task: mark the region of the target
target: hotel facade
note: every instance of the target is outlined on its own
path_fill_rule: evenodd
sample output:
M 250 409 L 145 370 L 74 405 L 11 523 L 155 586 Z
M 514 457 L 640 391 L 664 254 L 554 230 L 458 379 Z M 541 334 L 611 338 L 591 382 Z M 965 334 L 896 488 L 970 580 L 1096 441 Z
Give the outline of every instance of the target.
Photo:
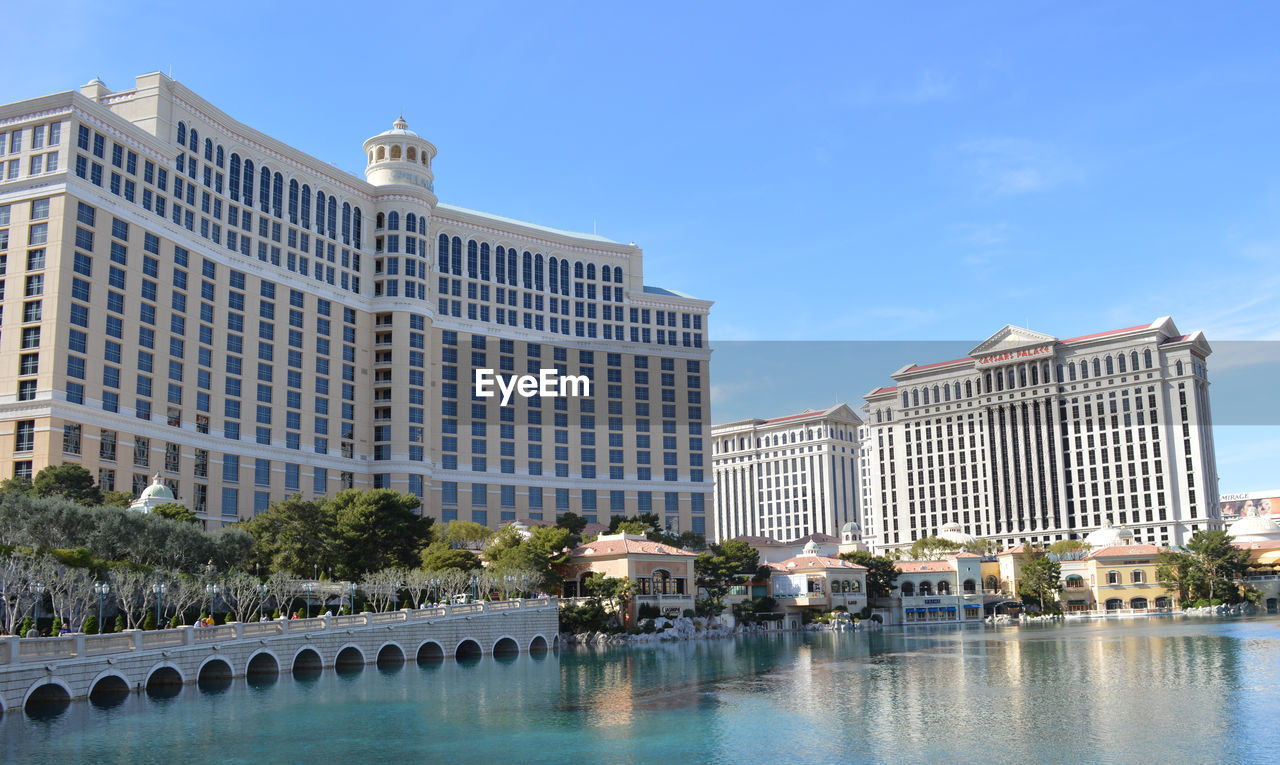
M 0 106 L 0 323 L 0 475 L 32 476 L 45 466 L 72 462 L 88 468 L 103 489 L 142 492 L 157 471 L 176 497 L 212 526 L 243 519 L 286 495 L 325 496 L 347 488 L 388 488 L 421 496 L 424 514 L 442 520 L 458 518 L 494 526 L 520 518 L 548 520 L 569 511 L 606 523 L 610 514 L 657 513 L 671 531 L 707 532 L 704 431 L 709 425 L 708 301 L 644 284 L 641 249 L 593 235 L 565 232 L 437 202 L 432 165 L 437 149 L 403 121 L 362 143 L 363 178 L 349 174 L 236 121 L 176 81 L 154 72 L 118 93 L 96 80 L 78 90 Z M 554 372 L 590 379 L 590 395 L 501 399 L 476 396 L 472 381 L 478 368 L 506 376 Z
M 896 383 L 868 393 L 864 410 L 868 508 L 864 515 L 864 535 L 877 551 L 908 547 L 917 539 L 938 535 L 945 524 L 959 524 L 964 533 L 1007 547 L 1081 538 L 1109 523 L 1129 528 L 1136 542 L 1164 546 L 1183 545 L 1196 530 L 1221 528 L 1206 361 L 1211 349 L 1201 332 L 1183 335 L 1167 316 L 1148 324 L 1063 340 L 1009 325 L 957 360 L 903 367 L 892 375 Z
M 858 522 L 858 416 L 844 403 L 825 409 L 765 420 L 751 419 L 717 425 L 712 428 L 715 493 L 715 541 L 744 537 L 767 537 L 779 540 L 792 540 L 818 533 L 838 537 L 847 524 Z

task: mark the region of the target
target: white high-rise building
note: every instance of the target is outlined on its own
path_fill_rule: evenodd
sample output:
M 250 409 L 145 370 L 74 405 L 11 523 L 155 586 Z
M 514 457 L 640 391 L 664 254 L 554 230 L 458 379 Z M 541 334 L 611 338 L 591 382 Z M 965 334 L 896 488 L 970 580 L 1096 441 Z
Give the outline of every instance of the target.
M 715 541 L 745 536 L 759 536 L 788 541 L 816 533 L 838 537 L 844 524 L 858 521 L 858 427 L 862 422 L 847 404 L 839 404 L 827 409 L 764 420 L 751 419 L 712 426 L 715 530 Z
M 1063 340 L 1009 324 L 960 359 L 901 368 L 891 376 L 897 384 L 870 392 L 865 409 L 871 503 L 863 525 L 876 549 L 906 547 L 919 538 L 938 535 L 945 524 L 958 522 L 965 533 L 994 540 L 1002 546 L 1081 538 L 1108 522 L 1131 529 L 1136 543 L 1182 545 L 1196 530 L 1221 528 L 1205 359 L 1212 351 L 1202 333 L 1182 334 L 1167 316 L 1151 323 Z

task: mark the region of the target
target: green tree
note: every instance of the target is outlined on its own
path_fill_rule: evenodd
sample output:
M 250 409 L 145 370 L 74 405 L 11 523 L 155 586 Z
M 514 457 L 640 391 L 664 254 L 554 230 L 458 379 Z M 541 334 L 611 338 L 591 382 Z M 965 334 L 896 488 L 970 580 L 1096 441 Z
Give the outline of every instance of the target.
M 635 582 L 626 577 L 592 576 L 583 580 L 585 587 L 590 598 L 597 600 L 605 606 L 605 610 L 617 613 L 625 613 L 629 603 L 634 596 Z
M 446 524 L 440 537 L 444 541 L 452 546 L 473 549 L 481 547 L 496 533 L 491 529 L 481 524 L 462 520 L 452 520 Z
M 940 560 L 963 550 L 962 544 L 934 536 L 917 539 L 909 548 L 908 555 L 910 560 Z
M 1185 545 L 1187 553 L 1191 558 L 1193 571 L 1200 576 L 1203 595 L 1212 600 L 1219 596 L 1230 602 L 1238 602 L 1245 598 L 1236 581 L 1244 576 L 1249 564 L 1249 553 L 1232 545 L 1232 537 L 1223 530 L 1197 531 Z
M 431 571 L 445 571 L 449 570 L 464 571 L 471 571 L 481 568 L 481 560 L 475 553 L 468 550 L 452 548 L 445 542 L 441 541 L 432 543 L 422 551 L 420 560 L 422 568 Z
M 49 466 L 43 469 L 36 475 L 32 485 L 31 494 L 38 497 L 49 497 L 60 496 L 88 507 L 99 505 L 103 497 L 89 471 L 80 465 L 72 464 L 64 464 L 57 466 Z
M 351 489 L 340 492 L 329 502 L 334 523 L 333 530 L 337 560 L 333 571 L 339 578 L 358 579 L 364 571 L 374 571 L 397 566 L 412 566 L 420 560 L 420 550 L 430 542 L 432 519 L 418 515 L 414 511 L 421 503 L 413 494 L 402 494 L 386 489 L 362 490 Z
M 889 596 L 893 589 L 900 573 L 893 559 L 887 556 L 875 556 L 866 551 L 854 551 L 841 554 L 840 558 L 867 568 L 866 583 L 868 598 L 884 598 Z
M 337 522 L 332 507 L 326 499 L 303 500 L 298 494 L 271 504 L 266 511 L 258 514 L 243 525 L 253 539 L 252 560 L 271 571 L 287 571 L 299 576 L 310 575 L 316 565 L 328 569 L 333 567 L 338 555 L 333 534 Z
M 724 608 L 723 599 L 731 587 L 755 575 L 759 567 L 759 553 L 744 541 L 736 540 L 727 540 L 721 543 L 711 545 L 709 550 L 699 555 L 695 560 L 695 571 L 698 587 L 706 591 L 707 597 L 702 608 L 709 615 L 718 615 Z
M 1062 589 L 1060 563 L 1046 555 L 1043 550 L 1033 550 L 1028 553 L 1028 558 L 1022 565 L 1018 587 L 1018 593 L 1024 602 L 1037 601 L 1043 611 L 1047 603 L 1053 603 Z
M 996 555 L 999 551 L 998 545 L 992 540 L 984 538 L 976 538 L 971 541 L 963 545 L 963 550 L 978 555 L 985 557 L 990 557 Z
M 569 530 L 573 535 L 577 536 L 581 535 L 587 524 L 586 519 L 579 515 L 571 512 L 567 512 L 556 519 L 556 525 L 562 528 Z
M 1162 550 L 1157 557 L 1156 574 L 1158 583 L 1167 590 L 1176 592 L 1178 602 L 1182 603 L 1191 599 L 1202 578 L 1195 567 L 1193 558 L 1188 554 L 1172 550 Z
M 32 491 L 32 482 L 30 478 L 15 476 L 0 481 L 0 496 L 12 494 L 25 495 L 31 495 Z
M 190 523 L 199 523 L 199 520 L 195 513 L 183 505 L 175 503 L 170 503 L 152 509 L 152 515 L 162 518 Z
M 625 520 L 618 524 L 616 528 L 610 533 L 621 533 L 635 535 L 646 536 L 653 530 L 648 525 L 640 521 L 634 520 Z
M 127 508 L 135 501 L 135 497 L 131 493 L 122 491 L 108 491 L 102 493 L 101 505 Z
M 1061 540 L 1051 544 L 1047 549 L 1048 553 L 1056 556 L 1060 559 L 1074 559 L 1089 551 L 1090 546 L 1082 540 Z

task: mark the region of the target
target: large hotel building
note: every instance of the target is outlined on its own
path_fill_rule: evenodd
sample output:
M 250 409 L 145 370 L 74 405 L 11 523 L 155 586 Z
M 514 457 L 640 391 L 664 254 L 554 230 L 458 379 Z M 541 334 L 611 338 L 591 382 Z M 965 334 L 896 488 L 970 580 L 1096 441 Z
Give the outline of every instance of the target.
M 864 410 L 867 483 L 863 533 L 876 550 L 906 547 L 919 538 L 937 535 L 944 524 L 958 523 L 968 535 L 988 538 L 1002 547 L 1080 538 L 1108 523 L 1129 528 L 1138 543 L 1181 546 L 1196 530 L 1221 528 L 1205 359 L 1212 352 L 1201 331 L 1184 336 L 1167 316 L 1151 323 L 1064 340 L 1008 325 L 960 359 L 904 367 L 891 375 L 897 384 L 870 392 Z
M 431 170 L 436 148 L 401 121 L 363 143 L 364 178 L 353 176 L 236 121 L 182 85 L 155 72 L 118 93 L 96 80 L 78 90 L 0 106 L 0 475 L 31 476 L 45 466 L 71 462 L 88 468 L 103 489 L 141 492 L 155 473 L 210 526 L 247 517 L 286 495 L 323 496 L 348 488 L 384 487 L 422 496 L 424 513 L 439 519 L 467 519 L 493 526 L 519 518 L 549 520 L 568 510 L 595 520 L 614 514 L 657 513 L 672 531 L 705 532 L 711 485 L 704 475 L 704 432 L 709 422 L 708 302 L 643 283 L 641 249 L 593 235 L 566 232 L 438 203 Z M 550 369 L 591 380 L 590 396 L 487 398 L 474 395 L 474 369 L 519 376 Z
M 716 541 L 746 536 L 770 537 L 781 541 L 798 539 L 815 533 L 838 536 L 847 523 L 858 521 L 858 417 L 846 404 L 839 404 L 827 409 L 768 419 L 751 419 L 717 425 L 712 428 Z

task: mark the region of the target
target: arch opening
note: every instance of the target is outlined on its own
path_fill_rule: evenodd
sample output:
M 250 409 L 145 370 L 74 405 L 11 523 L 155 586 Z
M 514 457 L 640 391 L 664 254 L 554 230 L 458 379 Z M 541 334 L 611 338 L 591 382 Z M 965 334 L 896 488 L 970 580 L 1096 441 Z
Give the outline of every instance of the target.
M 543 655 L 547 653 L 548 649 L 548 645 L 546 640 L 543 636 L 539 635 L 533 638 L 529 646 L 529 652 L 533 655 Z
M 295 656 L 291 670 L 295 679 L 308 680 L 318 678 L 323 668 L 322 660 L 318 652 L 310 648 L 304 648 Z
M 41 720 L 54 718 L 61 714 L 70 706 L 70 695 L 66 688 L 57 683 L 45 683 L 30 693 L 23 708 L 29 717 Z
M 405 656 L 403 651 L 398 645 L 392 644 L 387 644 L 380 649 L 376 659 L 376 664 L 380 669 L 391 668 L 400 668 L 405 662 Z
M 455 652 L 455 659 L 459 661 L 475 662 L 479 661 L 482 656 L 482 650 L 479 644 L 473 639 L 465 639 L 457 645 Z
M 347 646 L 340 651 L 335 659 L 334 667 L 337 672 L 341 674 L 355 673 L 363 671 L 366 662 L 362 653 L 355 646 Z
M 108 675 L 99 679 L 91 689 L 88 698 L 93 705 L 102 708 L 110 708 L 120 705 L 127 697 L 130 691 L 128 683 L 121 677 L 117 675 Z
M 445 655 L 442 647 L 437 643 L 429 641 L 420 646 L 417 652 L 416 659 L 419 664 L 438 663 L 443 662 Z
M 492 652 L 494 658 L 500 661 L 507 662 L 514 661 L 519 655 L 520 651 L 518 643 L 513 639 L 509 637 L 504 637 L 496 641 L 493 647 Z
M 232 683 L 232 668 L 224 659 L 213 659 L 208 662 L 200 669 L 197 680 L 197 685 L 201 691 L 212 693 L 219 693 L 229 689 Z
M 277 682 L 280 671 L 280 665 L 276 658 L 269 653 L 262 651 L 251 657 L 246 667 L 246 679 L 252 685 L 270 685 Z
M 183 685 L 183 679 L 180 673 L 173 667 L 162 666 L 154 670 L 147 679 L 145 688 L 148 696 L 154 699 L 166 699 L 176 697 L 180 692 Z

